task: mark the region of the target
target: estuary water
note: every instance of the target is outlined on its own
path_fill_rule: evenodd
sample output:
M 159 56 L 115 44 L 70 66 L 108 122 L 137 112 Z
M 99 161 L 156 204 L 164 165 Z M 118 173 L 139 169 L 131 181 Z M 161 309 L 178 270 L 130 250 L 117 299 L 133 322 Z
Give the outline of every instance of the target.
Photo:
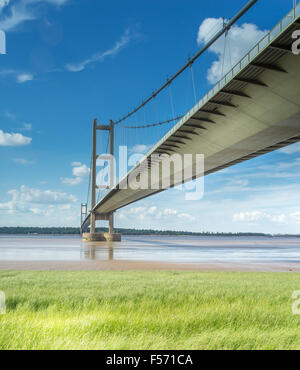
M 287 263 L 300 264 L 300 238 L 296 237 L 217 237 L 209 236 L 205 237 L 191 236 L 123 236 L 122 243 L 82 243 L 80 236 L 52 236 L 28 235 L 24 236 L 10 235 L 0 235 L 0 261 L 119 261 L 163 262 L 192 264 L 197 263 L 271 263 Z

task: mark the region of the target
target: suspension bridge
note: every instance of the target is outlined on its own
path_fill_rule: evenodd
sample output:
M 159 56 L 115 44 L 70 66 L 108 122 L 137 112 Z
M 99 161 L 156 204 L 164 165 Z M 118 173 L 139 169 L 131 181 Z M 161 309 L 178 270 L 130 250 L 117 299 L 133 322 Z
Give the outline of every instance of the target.
M 114 212 L 123 207 L 165 190 L 161 187 L 151 188 L 134 188 L 127 186 L 133 176 L 145 172 L 156 177 L 158 185 L 163 181 L 161 171 L 152 172 L 154 166 L 163 166 L 163 159 L 165 155 L 178 154 L 182 156 L 188 153 L 193 155 L 192 174 L 185 182 L 194 180 L 201 176 L 210 174 L 300 141 L 300 56 L 292 52 L 293 36 L 295 31 L 300 29 L 300 4 L 296 4 L 292 11 L 269 32 L 235 65 L 228 71 L 214 87 L 185 113 L 179 114 L 175 111 L 171 88 L 172 84 L 186 71 L 191 70 L 193 95 L 195 100 L 197 86 L 192 69 L 200 55 L 222 36 L 226 36 L 233 24 L 259 0 L 252 0 L 230 21 L 226 23 L 194 57 L 159 89 L 155 92 L 139 106 L 122 118 L 106 125 L 99 125 L 96 119 L 93 123 L 93 145 L 91 167 L 90 196 L 90 206 L 83 203 L 81 211 L 81 230 L 85 241 L 112 240 L 119 241 L 122 237 L 114 232 Z M 110 185 L 101 199 L 96 199 L 98 187 L 96 178 L 97 152 L 97 133 L 106 131 L 109 135 L 110 155 L 114 155 L 115 141 L 118 145 L 130 143 L 135 134 L 141 142 L 141 136 L 135 133 L 142 129 L 147 130 L 155 130 L 159 140 L 127 174 L 116 183 Z M 140 118 L 134 126 L 131 120 L 150 104 L 155 105 L 158 95 L 165 91 L 169 92 L 171 117 L 151 123 L 140 124 Z M 99 219 L 109 221 L 109 231 L 103 234 L 96 233 L 96 223 Z M 203 174 L 195 173 L 197 152 L 203 154 L 205 158 Z M 175 168 L 171 168 L 170 187 L 177 186 Z

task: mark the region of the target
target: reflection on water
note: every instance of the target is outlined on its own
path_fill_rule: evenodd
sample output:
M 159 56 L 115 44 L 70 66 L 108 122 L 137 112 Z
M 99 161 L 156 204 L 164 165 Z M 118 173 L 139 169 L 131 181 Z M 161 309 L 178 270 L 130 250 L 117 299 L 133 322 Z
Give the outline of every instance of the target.
M 110 261 L 114 260 L 131 261 L 154 261 L 180 263 L 223 262 L 251 262 L 255 263 L 284 262 L 300 263 L 300 238 L 292 237 L 200 237 L 188 236 L 180 237 L 158 236 L 124 236 L 121 243 L 106 242 L 98 243 L 82 243 L 80 236 L 13 236 L 0 235 L 0 261 L 60 261 L 97 260 Z
M 117 246 L 117 244 L 112 242 L 107 242 L 109 243 L 86 243 L 82 244 L 81 253 L 81 260 L 106 260 L 113 261 L 114 259 L 114 250 Z

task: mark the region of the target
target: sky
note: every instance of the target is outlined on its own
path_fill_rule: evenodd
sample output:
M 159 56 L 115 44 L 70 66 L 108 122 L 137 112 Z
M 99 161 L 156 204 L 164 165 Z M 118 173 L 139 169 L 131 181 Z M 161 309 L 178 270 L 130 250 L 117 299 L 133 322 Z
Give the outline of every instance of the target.
M 107 124 L 110 119 L 116 120 L 126 114 L 157 88 L 211 38 L 215 32 L 248 1 L 232 1 L 228 7 L 228 0 L 213 0 L 209 2 L 196 0 L 166 0 L 162 1 L 120 0 L 103 1 L 95 0 L 0 0 L 0 29 L 6 32 L 6 55 L 0 54 L 0 226 L 79 226 L 81 204 L 87 201 L 92 135 L 92 122 L 95 117 L 100 123 Z M 297 144 L 205 177 L 205 195 L 200 201 L 186 201 L 184 192 L 172 189 L 119 210 L 116 214 L 116 227 L 193 231 L 232 232 L 300 233 L 300 145 Z M 222 38 L 194 64 L 193 73 L 188 71 L 154 102 L 126 123 L 139 125 L 169 118 L 187 112 L 220 78 L 234 64 L 291 10 L 294 0 L 261 0 L 231 29 L 226 39 Z M 121 126 L 116 130 L 116 146 L 127 144 L 131 153 L 144 152 L 172 127 L 171 123 L 158 128 L 131 131 Z M 107 137 L 99 141 L 99 150 L 105 151 Z

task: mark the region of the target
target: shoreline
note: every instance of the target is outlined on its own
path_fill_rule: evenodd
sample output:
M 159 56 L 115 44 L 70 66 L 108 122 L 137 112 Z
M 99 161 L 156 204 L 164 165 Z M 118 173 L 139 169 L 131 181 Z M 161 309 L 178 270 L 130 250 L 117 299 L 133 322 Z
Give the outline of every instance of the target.
M 187 232 L 187 233 L 168 232 L 140 233 L 125 233 L 121 230 L 117 229 L 116 230 L 121 232 L 122 236 L 131 237 L 141 237 L 146 236 L 155 237 L 153 236 L 162 237 L 185 237 L 189 236 L 200 237 L 254 237 L 279 238 L 281 237 L 288 238 L 300 238 L 300 234 L 275 234 L 253 233 L 221 233 L 223 232 L 217 233 L 191 233 Z M 37 233 L 33 232 L 21 233 L 1 233 L 0 231 L 0 236 L 4 236 L 6 237 L 11 236 L 15 237 L 24 236 L 38 236 L 51 237 L 68 236 L 81 237 L 81 233 Z
M 203 263 L 189 263 L 191 264 L 183 263 L 149 262 L 131 261 L 0 261 L 0 271 L 14 270 L 17 271 L 234 271 L 257 272 L 300 272 L 300 265 L 293 263 L 280 263 L 276 264 L 272 263 L 268 264 L 250 263 L 231 263 L 227 262 Z

